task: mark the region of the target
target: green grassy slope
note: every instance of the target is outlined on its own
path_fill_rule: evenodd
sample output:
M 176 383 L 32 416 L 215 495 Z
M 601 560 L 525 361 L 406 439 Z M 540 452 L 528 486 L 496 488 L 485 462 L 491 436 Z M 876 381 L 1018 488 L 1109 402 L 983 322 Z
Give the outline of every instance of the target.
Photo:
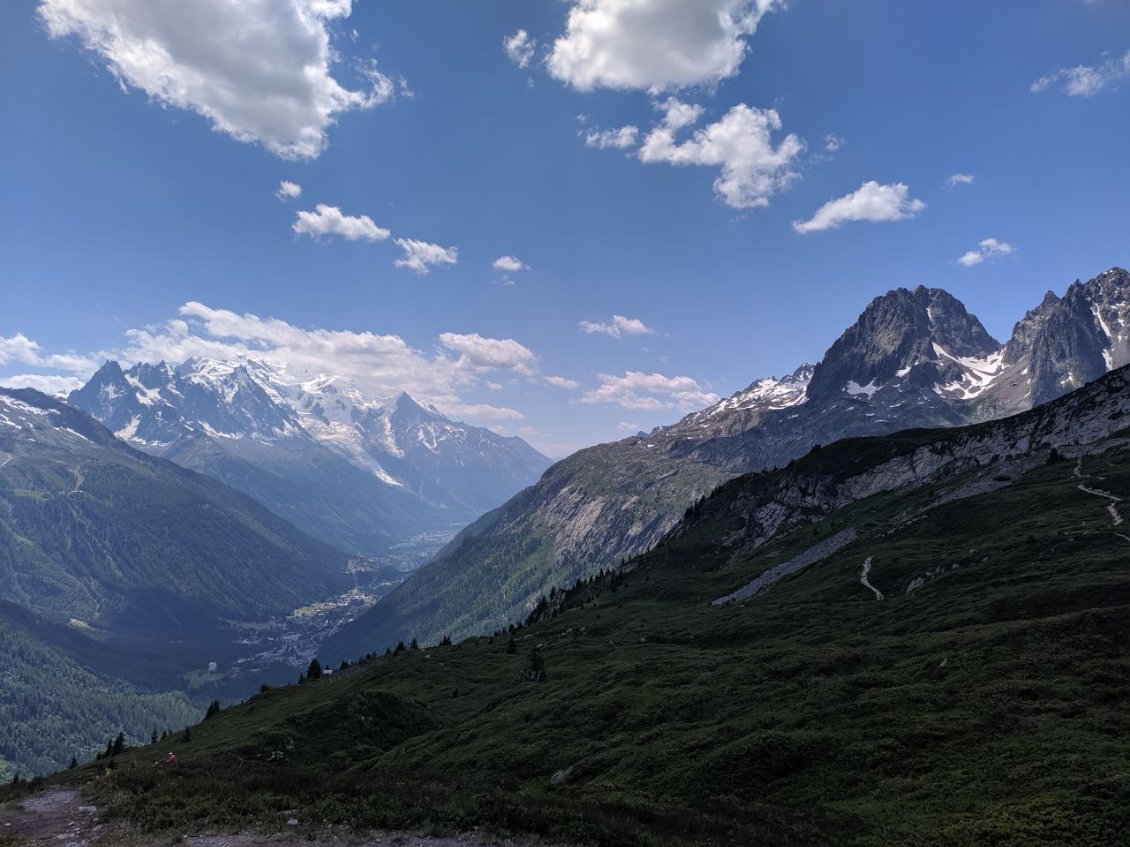
M 303 534 L 250 498 L 204 476 L 130 449 L 84 413 L 36 392 L 5 392 L 1 398 L 20 398 L 40 413 L 26 415 L 27 425 L 0 427 L 0 597 L 64 621 L 71 617 L 112 632 L 149 632 L 167 637 L 173 629 L 214 623 L 217 616 L 241 619 L 260 619 L 329 595 L 347 585 L 344 554 Z
M 599 844 L 1106 845 L 1122 842 L 1130 820 L 1130 549 L 1130 536 L 1114 525 L 1105 499 L 1079 490 L 1080 484 L 1130 498 L 1130 446 L 1114 438 L 1081 461 L 1049 461 L 1020 474 L 995 465 L 912 491 L 881 493 L 799 527 L 735 562 L 721 540 L 773 474 L 741 478 L 695 509 L 682 530 L 621 575 L 573 591 L 544 619 L 518 631 L 513 655 L 504 636 L 378 658 L 344 675 L 262 694 L 195 728 L 191 740 L 174 747 L 182 763 L 175 771 L 151 767 L 151 749 L 123 754 L 104 797 L 118 811 L 159 829 L 202 820 L 221 826 L 275 824 L 284 809 L 311 823 L 465 827 L 485 823 Z M 847 527 L 859 533 L 849 546 L 743 602 L 716 607 L 709 602 Z M 927 509 L 964 484 L 988 479 L 1003 488 Z M 534 649 L 546 666 L 546 681 L 529 681 Z M 859 581 L 867 557 L 881 602 Z M 894 448 L 876 442 L 861 446 L 884 453 Z M 835 451 L 808 461 L 838 461 Z

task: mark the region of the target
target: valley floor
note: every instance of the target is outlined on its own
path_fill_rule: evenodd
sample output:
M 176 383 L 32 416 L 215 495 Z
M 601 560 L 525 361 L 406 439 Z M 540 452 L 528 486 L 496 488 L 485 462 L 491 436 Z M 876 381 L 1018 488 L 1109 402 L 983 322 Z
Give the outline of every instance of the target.
M 303 845 L 307 847 L 372 847 L 376 845 L 402 847 L 550 847 L 544 842 L 472 833 L 443 837 L 425 836 L 399 832 L 375 832 L 363 837 L 298 829 L 274 834 L 242 833 L 231 835 L 205 835 L 143 834 L 120 822 L 106 824 L 100 823 L 100 810 L 73 787 L 53 787 L 23 799 L 0 806 L 0 847 L 100 847 L 107 844 L 116 847 L 155 847 L 177 842 L 192 847 L 268 847 L 272 845 Z

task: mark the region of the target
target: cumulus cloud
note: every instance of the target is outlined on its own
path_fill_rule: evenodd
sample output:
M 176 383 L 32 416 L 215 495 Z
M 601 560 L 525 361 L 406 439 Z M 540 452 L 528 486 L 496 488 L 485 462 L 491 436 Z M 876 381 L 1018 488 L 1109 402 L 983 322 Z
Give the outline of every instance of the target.
M 509 273 L 517 272 L 530 269 L 529 266 L 516 257 L 511 255 L 503 255 L 498 258 L 492 263 L 492 267 L 496 270 Z
M 52 38 L 75 36 L 85 48 L 99 56 L 124 88 L 136 88 L 163 105 L 194 111 L 209 121 L 215 129 L 243 142 L 256 142 L 285 159 L 315 159 L 327 147 L 327 131 L 340 113 L 374 107 L 394 96 L 395 84 L 371 62 L 360 69 L 366 85 L 355 90 L 342 85 L 330 72 L 337 56 L 331 44 L 329 25 L 352 14 L 352 0 L 255 0 L 248 2 L 214 0 L 41 0 L 37 12 Z
M 522 417 L 514 410 L 464 401 L 463 395 L 486 380 L 489 374 L 527 374 L 536 360 L 533 353 L 515 341 L 451 334 L 440 336 L 436 349 L 430 354 L 414 348 L 397 335 L 298 327 L 282 320 L 210 307 L 197 301 L 182 305 L 178 317 L 160 325 L 127 331 L 127 343 L 115 356 L 127 362 L 181 362 L 193 357 L 224 359 L 266 359 L 280 366 L 298 382 L 326 373 L 347 377 L 375 396 L 391 397 L 405 391 L 451 415 L 502 420 Z
M 706 390 L 693 379 L 686 376 L 668 377 L 659 373 L 646 374 L 641 372 L 628 371 L 622 377 L 603 373 L 598 374 L 599 386 L 583 394 L 580 399 L 583 403 L 607 403 L 630 409 L 656 411 L 670 409 L 692 410 L 711 405 L 719 401 L 719 395 Z
M 868 181 L 852 193 L 824 204 L 809 221 L 795 221 L 792 228 L 799 233 L 807 233 L 837 228 L 847 222 L 856 221 L 887 222 L 911 218 L 927 206 L 921 200 L 909 198 L 909 187 L 902 183 L 882 185 L 874 181 Z
M 754 33 L 763 15 L 784 4 L 779 0 L 575 0 L 568 14 L 565 33 L 555 41 L 547 63 L 550 75 L 584 92 L 596 88 L 661 90 L 716 82 L 736 74 L 747 52 L 746 37 Z
M 548 384 L 555 387 L 570 391 L 575 390 L 580 386 L 577 381 L 561 376 L 555 376 L 551 375 L 544 377 L 544 381 Z
M 316 239 L 336 235 L 352 241 L 363 240 L 372 242 L 387 240 L 391 234 L 389 230 L 377 226 L 371 218 L 365 215 L 351 216 L 343 214 L 340 208 L 318 203 L 314 211 L 299 211 L 292 228 L 295 233 L 308 235 Z
M 640 431 L 640 426 L 636 423 L 624 421 L 620 421 L 617 425 L 618 430 L 634 433 Z
M 771 135 L 783 127 L 779 114 L 773 109 L 762 110 L 742 104 L 736 105 L 718 121 L 696 130 L 691 137 L 681 142 L 676 140 L 679 131 L 695 125 L 702 117 L 703 109 L 672 97 L 656 106 L 664 112 L 662 122 L 648 133 L 639 151 L 640 161 L 647 163 L 664 163 L 679 166 L 713 166 L 722 169 L 714 184 L 715 192 L 726 205 L 739 209 L 767 206 L 771 197 L 791 184 L 798 177 L 792 166 L 805 144 L 794 134 L 789 134 L 775 146 Z
M 579 325 L 582 331 L 588 334 L 602 334 L 607 335 L 615 339 L 619 339 L 625 336 L 637 335 L 654 334 L 655 331 L 638 319 L 630 318 L 620 315 L 613 315 L 611 319 L 605 322 L 581 321 Z
M 456 366 L 477 371 L 509 371 L 523 375 L 532 375 L 536 359 L 533 352 L 515 340 L 486 338 L 476 334 L 443 333 L 438 337 L 444 348 L 460 355 Z
M 1091 97 L 1106 89 L 1114 86 L 1120 81 L 1130 76 L 1130 50 L 1120 58 L 1109 59 L 1093 66 L 1081 65 L 1069 68 L 1057 68 L 1041 77 L 1029 86 L 1032 93 L 1038 93 L 1051 89 L 1059 89 L 1070 96 Z
M 967 252 L 957 259 L 957 263 L 965 267 L 973 267 L 989 259 L 1014 253 L 1014 247 L 1008 243 L 1002 242 L 994 238 L 988 238 L 979 242 L 978 248 Z
M 834 154 L 840 150 L 846 142 L 843 138 L 829 132 L 823 138 L 824 148 L 827 153 Z
M 620 128 L 600 131 L 595 129 L 584 134 L 586 146 L 601 149 L 628 149 L 636 146 L 639 130 L 636 126 L 628 125 Z
M 86 380 L 77 377 L 54 374 L 16 374 L 8 376 L 0 377 L 0 387 L 11 388 L 31 388 L 49 395 L 65 395 L 82 387 Z
M 404 251 L 404 255 L 394 262 L 394 266 L 408 268 L 414 271 L 419 275 L 425 275 L 429 273 L 431 267 L 437 265 L 453 265 L 457 263 L 458 251 L 456 247 L 443 247 L 439 245 L 412 239 L 398 239 L 394 241 Z
M 527 68 L 534 57 L 536 47 L 536 43 L 524 29 L 519 29 L 513 34 L 503 38 L 504 49 L 509 59 L 521 69 Z
M 950 188 L 953 188 L 960 185 L 971 185 L 975 183 L 975 178 L 973 175 L 959 172 L 951 175 L 947 181 Z
M 8 337 L 0 336 L 0 365 L 15 363 L 36 367 L 60 370 L 79 375 L 88 375 L 96 369 L 98 362 L 96 358 L 71 352 L 58 354 L 45 354 L 39 344 L 21 333 Z
M 295 199 L 301 196 L 302 192 L 301 186 L 291 181 L 281 180 L 275 196 L 280 200 L 285 201 Z

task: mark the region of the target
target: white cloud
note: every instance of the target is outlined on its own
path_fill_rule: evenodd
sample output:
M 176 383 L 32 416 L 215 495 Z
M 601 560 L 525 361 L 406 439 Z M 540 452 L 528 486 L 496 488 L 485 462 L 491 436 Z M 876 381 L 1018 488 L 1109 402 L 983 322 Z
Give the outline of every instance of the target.
M 773 109 L 762 110 L 741 104 L 735 106 L 717 122 L 696 130 L 692 137 L 680 143 L 676 141 L 677 131 L 695 125 L 702 115 L 702 107 L 682 102 L 673 97 L 656 106 L 665 113 L 662 122 L 648 133 L 639 152 L 639 159 L 646 163 L 664 163 L 680 166 L 718 166 L 722 172 L 714 183 L 715 191 L 727 206 L 739 209 L 767 206 L 771 196 L 788 187 L 797 176 L 791 165 L 804 148 L 804 143 L 794 134 L 788 135 L 775 147 L 771 135 L 782 126 L 779 114 Z
M 575 390 L 580 386 L 577 381 L 561 376 L 555 376 L 551 375 L 544 377 L 545 382 L 549 385 L 570 391 Z
M 959 185 L 971 185 L 975 183 L 975 178 L 973 175 L 965 173 L 954 173 L 947 180 L 949 187 L 953 188 Z
M 576 0 L 569 12 L 565 34 L 556 40 L 548 60 L 549 74 L 585 92 L 594 88 L 661 90 L 715 82 L 736 74 L 747 52 L 746 37 L 753 33 L 763 15 L 784 4 L 776 0 Z
M 1036 94 L 1052 88 L 1060 89 L 1070 96 L 1091 97 L 1110 87 L 1130 76 L 1130 50 L 1123 57 L 1108 60 L 1093 66 L 1082 65 L 1069 68 L 1058 68 L 1046 74 L 1031 85 L 1030 90 Z
M 534 354 L 516 341 L 450 334 L 440 336 L 436 350 L 431 355 L 414 348 L 397 335 L 301 328 L 282 320 L 218 309 L 193 301 L 179 308 L 179 317 L 160 325 L 127 331 L 127 345 L 113 356 L 127 362 L 181 362 L 194 356 L 227 360 L 245 358 L 266 359 L 284 368 L 297 382 L 325 373 L 347 377 L 375 396 L 393 397 L 403 390 L 451 415 L 496 420 L 522 418 L 516 410 L 464 401 L 465 392 L 482 384 L 493 373 L 527 374 L 533 367 Z
M 882 185 L 874 181 L 868 181 L 852 193 L 824 204 L 809 221 L 795 221 L 792 228 L 800 234 L 837 228 L 846 222 L 857 221 L 886 222 L 911 218 L 927 206 L 920 200 L 909 198 L 909 187 L 902 183 Z
M 509 59 L 521 69 L 527 68 L 534 56 L 536 43 L 524 29 L 519 29 L 514 34 L 503 39 L 504 49 Z
M 284 202 L 291 199 L 296 199 L 302 195 L 302 187 L 294 182 L 281 180 L 275 196 L 280 200 Z
M 616 339 L 631 335 L 637 335 L 654 334 L 655 331 L 638 319 L 630 318 L 620 315 L 613 315 L 608 322 L 581 321 L 579 325 L 582 331 L 588 334 L 604 334 Z
M 524 375 L 533 375 L 536 358 L 533 352 L 515 340 L 509 339 L 502 340 L 487 338 L 474 334 L 443 333 L 438 337 L 444 348 L 459 354 L 457 366 L 478 371 L 509 371 Z
M 957 263 L 965 267 L 971 267 L 979 264 L 988 259 L 1011 254 L 1014 250 L 1014 246 L 993 238 L 988 238 L 980 241 L 977 250 L 968 251 L 957 259 Z
M 7 337 L 0 336 L 0 365 L 15 363 L 36 367 L 60 370 L 79 375 L 88 375 L 96 369 L 99 361 L 96 357 L 77 354 L 72 352 L 57 354 L 44 354 L 39 344 L 20 333 Z
M 529 266 L 516 257 L 511 255 L 504 255 L 493 261 L 492 266 L 495 270 L 514 273 L 529 269 Z
M 339 208 L 319 203 L 314 211 L 299 211 L 292 228 L 295 233 L 308 235 L 316 239 L 332 235 L 337 235 L 350 240 L 384 241 L 390 237 L 390 231 L 376 225 L 372 219 L 365 215 L 357 216 L 344 215 Z
M 585 142 L 588 147 L 600 149 L 627 149 L 636 146 L 639 129 L 635 126 L 627 125 L 620 128 L 600 131 L 594 130 L 585 134 Z
M 72 391 L 80 388 L 85 384 L 85 380 L 77 377 L 54 374 L 50 375 L 38 374 L 17 374 L 9 376 L 0 377 L 0 386 L 8 388 L 31 388 L 49 395 L 67 395 Z
M 403 267 L 411 269 L 419 275 L 426 275 L 432 265 L 453 265 L 457 263 L 458 252 L 456 247 L 446 247 L 418 240 L 397 238 L 395 242 L 404 252 L 404 256 L 393 263 L 397 267 Z
M 635 423 L 624 421 L 620 421 L 617 425 L 617 429 L 621 431 L 631 432 L 634 433 L 640 431 L 640 426 Z
M 601 385 L 581 395 L 580 401 L 584 403 L 607 403 L 630 409 L 647 410 L 681 409 L 688 410 L 703 408 L 719 401 L 719 395 L 707 391 L 692 378 L 685 376 L 668 377 L 658 373 L 648 374 L 630 371 L 621 377 L 602 373 L 597 375 Z
M 827 153 L 833 154 L 839 151 L 846 142 L 843 138 L 831 133 L 830 133 L 823 136 L 824 147 Z
M 316 158 L 328 144 L 327 131 L 341 112 L 372 107 L 393 97 L 395 85 L 370 62 L 360 70 L 368 83 L 364 90 L 347 89 L 330 73 L 337 56 L 330 42 L 329 24 L 352 13 L 352 0 L 253 0 L 249 2 L 214 0 L 41 0 L 37 13 L 52 37 L 74 36 L 103 59 L 122 87 L 140 89 L 160 104 L 194 111 L 208 120 L 215 129 L 243 142 L 256 142 L 287 160 Z

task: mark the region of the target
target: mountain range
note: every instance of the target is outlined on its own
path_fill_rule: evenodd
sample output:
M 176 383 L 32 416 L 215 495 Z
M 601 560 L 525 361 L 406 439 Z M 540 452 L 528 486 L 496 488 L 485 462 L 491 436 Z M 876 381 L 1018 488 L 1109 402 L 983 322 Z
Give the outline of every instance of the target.
M 279 808 L 303 826 L 429 830 L 503 829 L 518 843 L 526 832 L 555 843 L 736 847 L 747 845 L 979 847 L 983 845 L 1101 847 L 1123 843 L 1130 820 L 1130 722 L 1124 705 L 1130 690 L 1130 572 L 1126 567 L 1125 505 L 1130 489 L 1130 368 L 1122 368 L 1028 412 L 971 426 L 912 430 L 827 443 L 784 467 L 738 476 L 692 507 L 660 544 L 625 565 L 557 590 L 508 632 L 366 658 L 327 677 L 264 692 L 194 727 L 190 741 L 176 743 L 185 773 L 146 768 L 154 747 L 121 754 L 115 783 L 97 796 L 114 812 L 150 828 L 277 829 Z M 61 777 L 83 780 L 90 767 Z
M 294 379 L 282 366 L 268 361 L 192 359 L 178 365 L 138 363 L 126 370 L 110 360 L 68 401 L 97 418 L 129 445 L 216 478 L 247 494 L 309 534 L 348 552 L 372 555 L 426 533 L 452 533 L 536 480 L 550 462 L 520 438 L 499 436 L 490 430 L 455 422 L 404 393 L 391 400 L 371 397 L 350 380 L 333 376 Z
M 1075 281 L 1061 298 L 1051 292 L 1018 322 L 1008 343 L 999 343 L 955 297 L 937 288 L 896 289 L 874 299 L 815 365 L 803 365 L 786 378 L 762 378 L 726 400 L 649 433 L 581 450 L 549 468 L 538 483 L 468 526 L 429 564 L 328 642 L 324 652 L 335 658 L 359 655 L 413 637 L 433 642 L 445 634 L 463 636 L 504 627 L 523 618 L 552 587 L 566 585 L 650 549 L 675 526 L 688 508 L 733 476 L 782 466 L 819 445 L 850 437 L 888 433 L 910 428 L 966 425 L 1031 409 L 1130 362 L 1130 274 L 1117 266 L 1087 282 Z

